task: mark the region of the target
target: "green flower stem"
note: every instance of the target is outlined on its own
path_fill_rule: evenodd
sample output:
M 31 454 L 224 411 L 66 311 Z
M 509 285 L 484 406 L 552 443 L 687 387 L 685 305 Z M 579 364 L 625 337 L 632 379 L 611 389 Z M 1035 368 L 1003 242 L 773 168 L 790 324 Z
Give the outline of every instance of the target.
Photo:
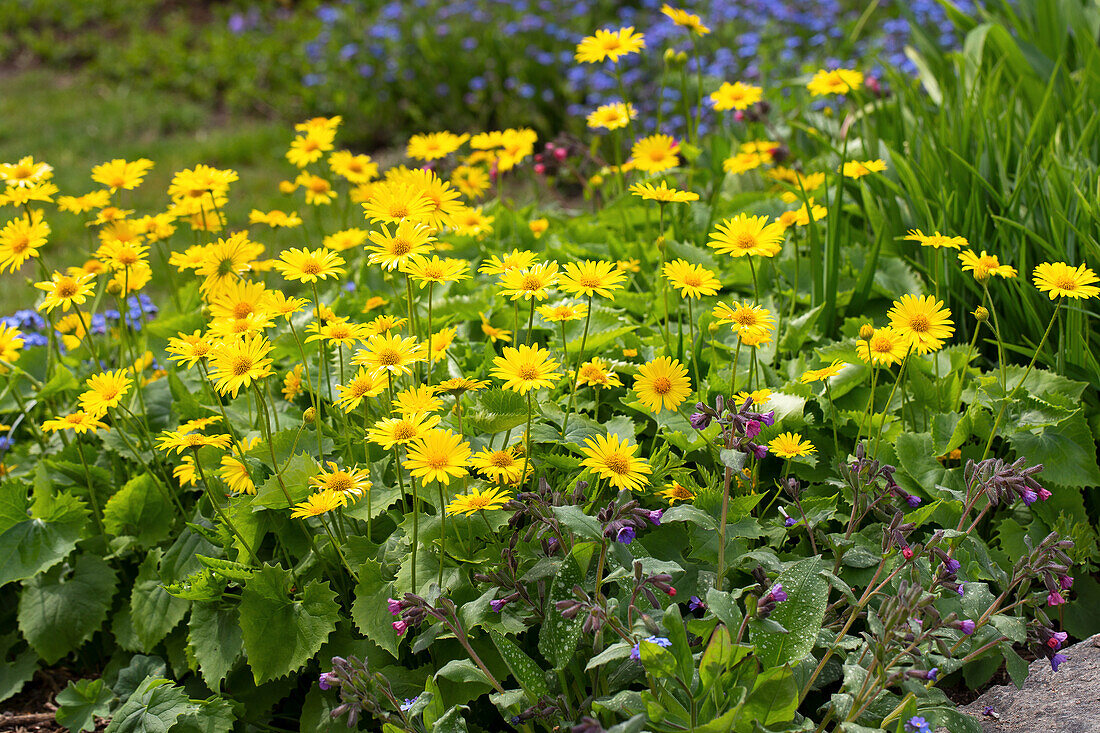
M 426 367 L 427 373 L 425 384 L 430 387 L 432 383 L 432 374 L 433 370 L 432 355 L 432 341 L 433 337 L 432 328 L 433 304 L 432 300 L 433 290 L 433 283 L 429 281 L 427 288 L 427 334 L 425 338 L 428 346 L 428 350 Z
M 885 405 L 883 414 L 876 437 L 872 455 L 876 456 L 884 427 L 888 410 L 899 385 L 902 383 L 912 350 L 912 346 L 910 346 L 903 360 L 899 369 L 899 374 L 896 380 Z
M 742 342 L 740 337 L 740 333 L 738 333 L 738 342 L 735 351 L 735 357 L 732 363 L 730 385 L 730 398 L 731 400 L 735 399 L 736 391 L 736 387 L 737 373 L 739 358 Z
M 439 508 L 439 512 L 441 527 L 441 543 L 437 581 L 437 585 L 442 589 L 444 564 L 446 553 L 445 549 L 446 537 L 446 511 L 443 484 L 437 481 L 437 485 L 440 503 Z
M 530 301 L 529 318 L 525 337 L 527 346 L 530 346 L 533 330 L 533 320 L 535 308 L 535 298 L 531 297 Z
M 255 551 L 225 513 L 218 502 L 205 476 L 199 456 L 199 451 L 196 446 L 193 450 L 194 461 L 204 486 L 204 490 L 215 512 L 221 520 L 230 530 L 252 558 L 253 563 L 257 565 L 261 563 Z M 290 570 L 293 574 L 293 565 Z
M 86 321 L 83 313 L 78 306 L 74 303 L 74 310 L 84 332 L 84 339 L 87 343 L 89 350 L 92 354 L 98 367 L 106 369 L 106 366 L 102 362 L 97 348 L 94 343 L 91 332 Z
M 970 359 L 972 354 L 982 326 L 982 321 L 978 321 L 973 335 L 968 346 L 962 372 L 964 377 L 970 363 Z M 958 412 L 961 406 L 962 394 L 961 385 L 952 412 Z M 1002 383 L 1002 390 L 1004 388 Z
M 93 510 L 93 515 L 99 532 L 104 542 L 105 547 L 109 544 L 103 523 L 103 518 L 101 509 L 99 505 L 94 486 L 82 447 L 79 435 L 76 435 L 73 442 L 76 446 L 86 480 L 89 492 L 89 497 Z
M 722 591 L 725 563 L 725 558 L 727 523 L 732 469 L 725 465 L 724 469 L 722 505 L 720 518 L 718 558 L 715 586 L 716 590 Z
M 877 365 L 871 360 L 871 378 L 870 393 L 864 414 L 861 418 L 856 440 L 855 445 L 859 445 L 865 421 L 868 421 L 868 438 L 873 418 L 873 412 L 874 394 L 876 386 L 876 380 L 878 371 Z
M 328 525 L 323 519 L 319 517 L 322 526 L 328 536 L 342 563 L 351 576 L 354 582 L 358 583 L 358 575 L 352 568 L 342 550 L 340 543 Z
M 829 377 L 823 380 L 826 394 L 833 414 L 831 420 L 834 443 L 834 456 L 839 456 L 839 446 L 836 427 L 837 415 L 835 405 L 831 393 L 831 389 L 829 385 Z
M 691 346 L 690 350 L 691 354 L 691 361 L 695 382 L 698 401 L 704 401 L 705 395 L 702 390 L 702 386 L 699 375 L 698 361 L 696 357 L 696 343 L 695 321 L 693 313 L 693 298 L 689 297 L 687 299 L 688 318 L 690 330 Z
M 1012 401 L 1030 374 L 1060 312 L 1063 302 L 1059 300 L 1049 323 L 1035 351 L 1023 376 L 1013 389 L 1007 396 L 1002 403 L 990 433 L 981 458 L 982 461 L 988 456 L 992 442 L 1006 410 L 1008 403 Z
M 579 379 L 579 371 L 585 350 L 588 336 L 592 309 L 592 302 L 593 296 L 589 294 L 587 304 L 588 305 L 583 332 L 581 346 L 576 358 L 574 371 L 571 379 L 570 396 L 562 426 L 562 437 L 564 440 L 570 414 L 574 404 L 577 386 Z M 564 338 L 564 325 L 563 327 L 563 340 Z
M 314 408 L 315 418 L 314 423 L 317 430 L 318 444 L 318 461 L 323 460 L 323 449 L 322 445 L 323 437 L 319 419 L 320 413 L 320 408 L 319 404 L 320 396 L 318 392 L 320 385 L 314 385 L 308 365 L 308 359 L 305 353 L 304 346 L 291 319 L 288 318 L 288 322 L 302 358 L 303 369 L 309 386 L 311 403 Z
M 664 214 L 665 204 L 659 201 L 659 227 L 658 248 L 661 259 L 661 267 L 656 275 L 661 281 L 663 303 L 664 307 L 663 322 L 663 332 L 666 348 L 666 355 L 671 356 L 671 343 L 669 319 L 669 285 L 667 279 L 664 275 L 664 269 L 667 257 L 667 243 L 665 237 Z
M 527 397 L 527 417 L 525 439 L 525 454 L 524 467 L 518 485 L 520 487 L 524 486 L 526 482 L 528 468 L 530 464 L 531 452 L 531 432 L 533 411 L 532 392 L 528 390 Z
M 328 393 L 328 399 L 332 401 L 332 393 L 331 380 L 329 376 L 329 366 L 325 348 L 324 339 L 319 337 L 318 340 L 318 350 L 323 376 Z M 315 316 L 318 327 L 318 336 L 320 336 L 321 312 L 317 286 L 315 282 L 312 284 L 315 306 Z M 318 427 L 321 423 L 321 416 L 320 411 L 321 397 L 318 393 L 317 415 L 316 416 Z

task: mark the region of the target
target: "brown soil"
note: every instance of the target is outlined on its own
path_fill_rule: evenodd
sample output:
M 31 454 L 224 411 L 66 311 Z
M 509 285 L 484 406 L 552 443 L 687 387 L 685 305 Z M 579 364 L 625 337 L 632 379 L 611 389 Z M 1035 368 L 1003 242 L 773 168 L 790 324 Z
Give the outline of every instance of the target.
M 67 733 L 65 728 L 57 724 L 54 718 L 57 707 L 54 697 L 68 685 L 69 681 L 78 677 L 64 667 L 37 671 L 34 678 L 26 684 L 20 693 L 3 703 L 3 707 L 0 711 L 0 730 L 4 733 Z M 97 719 L 96 731 L 104 731 L 109 721 L 105 719 Z

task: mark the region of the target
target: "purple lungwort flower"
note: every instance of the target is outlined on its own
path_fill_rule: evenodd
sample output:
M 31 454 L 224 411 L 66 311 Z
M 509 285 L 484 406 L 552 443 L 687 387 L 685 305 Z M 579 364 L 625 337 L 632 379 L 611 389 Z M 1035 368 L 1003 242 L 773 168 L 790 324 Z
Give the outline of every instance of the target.
M 700 431 L 704 430 L 711 424 L 712 416 L 703 412 L 695 412 L 690 416 L 689 421 L 693 428 Z
M 1059 585 L 1063 590 L 1067 590 L 1071 588 L 1074 580 L 1073 577 L 1067 575 L 1063 575 L 1059 577 Z
M 974 633 L 976 626 L 975 622 L 972 620 L 962 620 L 959 625 L 959 629 L 966 635 L 970 635 Z
M 400 601 L 392 598 L 388 598 L 387 601 L 387 606 L 388 610 L 391 614 L 395 616 L 400 615 L 402 611 L 402 607 Z
M 705 602 L 696 596 L 692 595 L 694 596 L 690 596 L 688 606 L 689 611 L 694 611 L 707 608 Z
M 1064 598 L 1059 591 L 1053 591 L 1047 594 L 1047 602 L 1049 606 L 1056 606 L 1064 604 L 1066 602 Z
M 321 674 L 318 680 L 318 685 L 321 690 L 326 691 L 330 689 L 337 681 L 336 675 L 331 672 L 326 672 Z
M 496 613 L 500 613 L 509 602 L 505 599 L 495 599 L 490 601 L 490 606 L 492 611 Z
M 788 596 L 784 590 L 781 583 L 777 583 L 771 587 L 765 597 L 765 600 L 769 599 L 773 600 L 777 603 L 785 602 L 788 598 Z
M 615 541 L 624 544 L 629 544 L 636 538 L 636 532 L 634 528 L 630 526 L 622 526 L 615 535 Z
M 953 575 L 957 573 L 961 567 L 961 563 L 957 560 L 953 558 L 948 558 L 943 564 L 946 572 Z
M 909 506 L 913 508 L 919 506 L 922 502 L 922 498 L 912 494 L 906 495 L 906 501 Z
M 916 715 L 905 721 L 904 730 L 908 733 L 932 733 L 932 729 L 927 721 L 922 717 Z
M 655 525 L 660 525 L 663 514 L 663 510 L 654 510 L 648 512 L 648 519 Z
M 397 634 L 399 636 L 403 635 L 409 626 L 409 624 L 401 620 L 399 620 L 392 623 L 392 626 Z
M 1066 661 L 1067 657 L 1059 652 L 1051 657 L 1050 661 L 1053 671 L 1057 672 L 1061 664 Z
M 1068 636 L 1067 632 L 1056 632 L 1051 635 L 1050 639 L 1048 639 L 1047 644 L 1050 648 L 1056 651 L 1060 649 L 1067 640 Z
M 667 638 L 663 637 L 651 636 L 644 641 L 666 648 L 671 646 L 671 641 Z M 640 643 L 634 646 L 630 654 L 630 658 L 636 661 L 640 661 Z
M 406 698 L 403 703 L 399 707 L 402 712 L 407 712 L 415 705 L 418 700 L 418 696 L 410 699 Z

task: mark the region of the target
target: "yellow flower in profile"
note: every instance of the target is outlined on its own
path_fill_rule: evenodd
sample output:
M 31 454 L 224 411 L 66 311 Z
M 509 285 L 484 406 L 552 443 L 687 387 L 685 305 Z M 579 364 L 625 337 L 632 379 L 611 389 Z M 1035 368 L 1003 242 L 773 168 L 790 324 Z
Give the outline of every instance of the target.
M 513 251 L 501 257 L 493 254 L 479 266 L 478 272 L 483 274 L 500 275 L 512 270 L 521 270 L 529 268 L 537 259 L 537 254 L 525 250 L 513 249 Z
M 362 246 L 366 241 L 368 237 L 368 232 L 362 229 L 356 228 L 350 228 L 325 236 L 322 242 L 322 247 L 329 250 L 340 252 L 357 247 Z
M 946 339 L 950 338 L 954 331 L 949 311 L 943 308 L 943 303 L 932 296 L 903 295 L 899 300 L 895 301 L 888 314 L 891 325 L 902 336 L 908 338 L 915 352 L 922 355 L 940 349 Z
M 463 514 L 469 516 L 477 512 L 502 508 L 513 497 L 506 490 L 495 488 L 487 488 L 483 490 L 475 488 L 468 494 L 459 495 L 446 506 L 447 514 Z
M 118 189 L 131 190 L 141 185 L 147 172 L 154 167 L 154 162 L 144 158 L 129 162 L 123 159 L 115 159 L 96 166 L 92 168 L 92 180 L 109 188 L 112 193 Z
M 217 474 L 227 485 L 232 493 L 239 495 L 256 495 L 256 488 L 247 465 L 238 457 L 231 453 L 220 456 L 220 467 Z M 240 450 L 247 451 L 251 449 L 259 443 L 259 437 L 241 440 Z M 192 472 L 196 471 L 193 461 L 191 467 Z
M 510 446 L 506 448 L 495 450 L 490 447 L 483 449 L 471 457 L 470 464 L 483 475 L 496 482 L 511 485 L 519 485 L 526 461 L 520 456 L 522 447 Z M 529 476 L 533 469 L 529 466 L 527 472 Z
M 830 365 L 821 368 L 808 370 L 803 373 L 800 378 L 800 383 L 807 384 L 824 380 L 838 375 L 848 364 L 840 360 L 834 360 Z
M 303 391 L 303 364 L 297 364 L 294 368 L 285 373 L 283 385 L 281 392 L 286 400 L 291 401 L 295 400 Z
M 557 289 L 578 297 L 583 296 L 591 297 L 597 295 L 610 299 L 614 298 L 613 291 L 622 289 L 626 277 L 614 262 L 587 260 L 581 262 L 565 264 Z
M 654 413 L 659 413 L 666 408 L 673 411 L 691 394 L 691 385 L 687 370 L 679 361 L 666 357 L 660 357 L 639 367 L 638 376 L 634 382 L 634 391 L 641 402 Z
M 100 429 L 108 429 L 107 425 L 99 421 L 98 416 L 82 410 L 42 422 L 41 429 L 45 432 L 54 432 L 62 430 L 73 430 L 78 434 L 89 432 L 93 433 Z
M 545 218 L 537 218 L 529 221 L 528 223 L 528 227 L 535 239 L 539 239 L 545 233 L 549 226 L 549 221 Z
M 630 258 L 625 260 L 620 260 L 616 262 L 616 266 L 621 272 L 639 273 L 641 269 L 640 260 L 634 258 Z
M 772 395 L 772 390 L 766 388 L 762 388 L 751 391 L 739 391 L 735 396 L 735 401 L 737 405 L 745 406 L 746 401 L 751 400 L 752 406 L 758 411 L 763 409 L 768 403 Z
M 406 155 L 411 158 L 428 161 L 443 158 L 457 150 L 469 138 L 469 134 L 457 135 L 447 131 L 414 135 L 409 140 L 406 150 Z
M 368 397 L 372 397 L 381 393 L 386 388 L 386 381 L 380 378 L 373 372 L 362 366 L 355 375 L 349 380 L 347 384 L 337 385 L 337 397 L 333 403 L 348 413 L 353 411 Z
M 446 356 L 446 351 L 453 342 L 457 334 L 457 327 L 446 327 L 435 333 L 430 335 L 428 341 L 429 356 L 432 364 L 434 364 Z
M 348 497 L 360 497 L 372 488 L 368 469 L 340 469 L 334 462 L 328 461 L 326 466 L 315 476 L 309 478 L 309 485 L 315 488 L 320 492 L 326 492 L 330 491 Z
M 459 436 L 447 430 L 436 428 L 428 432 L 407 446 L 407 457 L 403 464 L 412 474 L 426 484 L 437 481 L 445 485 L 449 484 L 452 477 L 466 476 L 471 446 Z
M 94 375 L 86 380 L 87 390 L 78 397 L 82 410 L 96 417 L 104 415 L 108 409 L 117 406 L 128 390 L 132 382 L 126 375 L 125 369 L 113 372 L 109 371 Z
M 666 181 L 661 181 L 657 187 L 649 183 L 636 183 L 631 185 L 629 189 L 633 194 L 640 197 L 644 200 L 652 200 L 661 203 L 680 203 L 696 201 L 700 198 L 697 193 L 668 188 Z
M 594 357 L 590 360 L 580 365 L 576 376 L 578 386 L 590 386 L 598 388 L 621 387 L 622 383 L 609 363 L 598 357 Z
M 437 395 L 435 388 L 426 384 L 405 389 L 397 393 L 393 402 L 392 412 L 406 417 L 420 413 L 435 412 L 443 406 L 443 399 Z
M 53 197 L 59 190 L 57 186 L 50 182 L 45 182 L 28 187 L 15 187 L 9 186 L 0 197 L 0 205 L 9 204 L 18 207 L 24 207 L 32 201 L 47 202 L 53 202 Z
M 553 287 L 558 281 L 559 276 L 557 262 L 539 263 L 525 269 L 510 269 L 502 273 L 499 283 L 501 287 L 500 294 L 513 300 L 530 300 L 534 298 L 541 301 L 548 297 L 548 289 Z
M 483 214 L 482 207 L 464 207 L 456 211 L 451 217 L 451 228 L 456 234 L 480 238 L 492 232 L 491 224 L 496 218 Z
M 239 179 L 238 173 L 230 169 L 216 169 L 210 166 L 200 164 L 191 169 L 187 169 L 177 172 L 173 177 L 168 189 L 168 194 L 176 202 L 190 200 L 199 203 L 204 197 L 209 197 L 215 200 L 224 198 L 228 191 L 229 185 Z M 211 202 L 207 201 L 206 206 Z
M 505 347 L 502 355 L 494 358 L 495 367 L 490 374 L 495 377 L 504 381 L 504 388 L 526 394 L 530 391 L 545 387 L 552 387 L 561 376 L 557 371 L 559 364 L 550 356 L 550 352 L 538 346 L 521 345 L 517 348 Z
M 584 457 L 581 464 L 590 469 L 600 477 L 608 479 L 611 485 L 617 489 L 638 490 L 647 482 L 645 476 L 653 472 L 646 460 L 635 455 L 639 446 L 629 444 L 616 434 L 611 435 L 585 439 L 585 445 L 580 449 Z
M 291 248 L 280 253 L 280 257 L 275 263 L 275 267 L 282 275 L 284 279 L 310 283 L 344 274 L 345 270 L 339 266 L 344 264 L 344 259 L 331 250 L 320 248 L 311 251 L 303 248 Z
M 410 276 L 422 289 L 431 283 L 438 284 L 462 280 L 470 278 L 469 265 L 465 260 L 450 258 L 441 258 L 434 254 L 431 258 L 420 255 L 411 255 L 400 266 L 401 271 Z
M 862 73 L 857 71 L 844 69 L 838 69 L 830 71 L 820 69 L 806 86 L 813 96 L 822 96 L 832 94 L 845 94 L 851 91 L 858 89 L 863 85 L 864 77 Z
M 380 445 L 387 450 L 391 450 L 397 445 L 404 445 L 422 436 L 429 430 L 436 427 L 440 421 L 440 416 L 421 413 L 415 413 L 395 418 L 386 418 L 379 421 L 368 431 L 368 441 Z
M 306 204 L 315 206 L 328 205 L 336 198 L 336 194 L 328 180 L 320 176 L 302 171 L 295 180 L 295 184 L 304 191 Z
M 433 387 L 437 393 L 446 393 L 457 396 L 469 391 L 479 391 L 489 386 L 491 382 L 487 380 L 479 380 L 466 377 L 454 377 L 442 381 Z
M 330 169 L 334 175 L 342 177 L 352 184 L 361 185 L 369 182 L 378 176 L 378 166 L 369 155 L 359 154 L 354 154 L 346 150 L 340 150 L 330 154 L 328 161 Z
M 1036 266 L 1033 272 L 1033 279 L 1037 289 L 1048 294 L 1051 301 L 1060 296 L 1076 299 L 1087 299 L 1095 297 L 1100 293 L 1100 289 L 1092 284 L 1100 281 L 1092 270 L 1083 264 L 1075 268 L 1063 262 L 1045 263 Z
M 936 230 L 932 235 L 925 235 L 920 229 L 915 230 L 909 230 L 903 239 L 909 241 L 913 241 L 918 243 L 922 246 L 938 249 L 943 248 L 958 249 L 969 246 L 968 242 L 964 237 L 943 235 Z
M 862 361 L 876 365 L 890 366 L 899 362 L 905 357 L 909 347 L 908 339 L 890 327 L 875 329 L 870 340 L 859 339 L 857 343 L 857 353 Z
M 352 346 L 360 342 L 366 341 L 369 337 L 366 326 L 362 324 L 353 323 L 341 318 L 329 320 L 320 324 L 316 321 L 307 325 L 305 331 L 310 334 L 305 340 L 308 343 L 322 340 L 328 343 L 340 346 Z
M 682 297 L 687 298 L 696 298 L 715 295 L 722 285 L 713 272 L 701 266 L 690 263 L 682 258 L 666 263 L 663 269 L 664 275 L 675 288 L 679 289 Z
M 493 326 L 487 321 L 483 320 L 481 326 L 481 330 L 492 343 L 499 341 L 509 343 L 512 341 L 512 332 L 502 328 L 497 328 Z
M 422 223 L 431 215 L 435 208 L 434 202 L 428 198 L 420 187 L 396 181 L 386 181 L 373 186 L 371 199 L 362 204 L 367 219 L 375 223 L 400 223 L 403 218 Z
M 471 199 L 480 198 L 490 187 L 491 183 L 489 175 L 484 169 L 478 166 L 460 165 L 453 170 L 450 177 L 450 182 L 464 195 Z
M 552 323 L 562 322 L 583 319 L 588 313 L 588 304 L 580 303 L 575 304 L 566 302 L 553 305 L 543 305 L 537 307 L 537 311 L 544 321 Z
M 630 26 L 617 30 L 602 29 L 595 32 L 593 36 L 586 37 L 577 45 L 575 53 L 575 61 L 582 63 L 598 63 L 607 60 L 615 62 L 623 56 L 638 52 L 645 47 L 644 34 L 634 32 L 634 27 Z
M 296 211 L 288 213 L 280 210 L 273 210 L 266 212 L 261 211 L 257 209 L 251 209 L 249 216 L 249 224 L 264 224 L 273 228 L 294 228 L 302 225 L 303 221 Z
M 209 376 L 218 392 L 223 395 L 230 394 L 236 397 L 240 389 L 273 374 L 272 359 L 268 356 L 273 346 L 261 335 L 252 333 L 238 339 L 227 339 L 217 344 L 210 358 L 210 367 Z
M 169 337 L 166 352 L 170 354 L 169 359 L 181 365 L 185 363 L 188 368 L 193 367 L 199 361 L 208 357 L 212 353 L 213 343 L 198 330 L 189 335 L 181 332 L 175 337 Z
M 666 3 L 662 6 L 661 11 L 664 15 L 672 20 L 676 25 L 687 28 L 690 32 L 698 36 L 702 36 L 710 33 L 710 29 L 703 24 L 699 16 L 680 9 L 674 8 Z
M 655 134 L 640 139 L 634 144 L 631 150 L 631 160 L 637 170 L 650 173 L 660 173 L 680 165 L 678 154 L 680 148 L 679 144 L 672 136 L 661 134 Z
M 13 187 L 32 187 L 52 178 L 53 172 L 53 167 L 43 161 L 35 162 L 32 156 L 25 156 L 16 163 L 0 163 L 0 180 Z
M 198 476 L 196 466 L 194 461 L 194 457 L 189 455 L 184 457 L 179 465 L 173 468 L 173 476 L 177 481 L 181 488 L 185 486 L 193 486 L 197 484 Z
M 766 156 L 756 152 L 740 152 L 723 160 L 723 171 L 735 176 L 758 168 L 766 162 Z
M 291 513 L 291 518 L 308 518 L 334 511 L 347 505 L 346 495 L 331 491 L 320 491 L 309 496 L 306 500 L 295 505 Z
M 693 501 L 696 495 L 689 489 L 678 482 L 674 481 L 671 486 L 666 487 L 657 493 L 668 501 L 670 507 L 678 501 Z
M 46 292 L 46 296 L 36 309 L 40 311 L 44 309 L 48 312 L 52 312 L 54 308 L 60 305 L 63 311 L 67 312 L 71 306 L 79 306 L 85 302 L 94 289 L 93 285 L 90 281 L 94 276 L 90 274 L 69 276 L 55 271 L 49 281 L 35 283 L 35 287 Z
M 763 97 L 763 89 L 758 86 L 746 84 L 738 81 L 734 83 L 725 82 L 714 92 L 709 95 L 715 111 L 744 110 L 759 102 Z
M 25 213 L 20 217 L 10 220 L 0 231 L 0 273 L 7 271 L 18 272 L 27 260 L 38 257 L 40 248 L 46 245 L 47 239 L 51 232 L 49 224 L 44 221 L 42 210 L 32 210 L 29 214 Z
M 308 130 L 305 135 L 296 136 L 285 156 L 289 162 L 299 168 L 304 168 L 323 157 L 324 153 L 333 149 L 333 142 L 335 135 L 335 130 L 319 129 Z
M 393 233 L 383 224 L 380 231 L 373 231 L 368 234 L 371 244 L 366 247 L 370 253 L 369 262 L 390 270 L 400 266 L 411 256 L 426 254 L 431 251 L 431 243 L 436 240 L 432 233 L 432 229 L 426 225 L 409 219 L 404 219 L 398 223 Z
M 402 337 L 391 334 L 382 334 L 368 338 L 365 348 L 358 350 L 353 358 L 353 363 L 366 367 L 375 375 L 388 374 L 392 377 L 405 375 L 411 373 L 411 365 L 425 361 L 427 357 L 425 345 L 417 343 L 416 337 Z
M 885 171 L 887 166 L 885 162 L 879 158 L 875 160 L 859 161 L 851 161 L 845 162 L 841 169 L 842 173 L 845 178 L 857 179 L 870 174 Z
M 224 449 L 230 445 L 230 436 L 226 434 L 208 435 L 198 432 L 186 432 L 182 429 L 175 431 L 164 431 L 158 438 L 159 442 L 157 448 L 169 454 L 174 448 L 177 456 L 185 450 L 196 450 L 209 446 Z
M 968 249 L 958 254 L 959 259 L 962 264 L 962 270 L 971 272 L 977 281 L 983 282 L 993 275 L 1006 279 L 1016 277 L 1017 273 L 1016 269 L 1008 265 L 1001 265 L 997 256 L 987 254 L 984 249 L 979 256 Z
M 585 118 L 588 127 L 594 129 L 602 128 L 611 131 L 627 127 L 631 120 L 637 118 L 637 109 L 630 103 L 616 102 L 602 105 L 598 107 Z
M 817 451 L 811 442 L 802 439 L 801 435 L 797 433 L 786 432 L 780 434 L 768 443 L 771 453 L 781 458 L 790 458 L 807 456 Z
M 25 343 L 22 332 L 14 326 L 10 326 L 0 323 L 0 359 L 11 363 L 17 360 Z
M 99 189 L 80 196 L 60 196 L 57 200 L 59 210 L 77 214 L 89 212 L 95 209 L 106 207 L 110 201 L 110 191 L 103 189 Z
M 749 255 L 754 256 L 773 257 L 781 251 L 785 232 L 784 227 L 777 223 L 768 224 L 768 216 L 753 216 L 740 213 L 737 217 L 726 219 L 716 226 L 716 231 L 711 233 L 708 245 L 720 253 L 738 257 Z
M 732 306 L 724 303 L 718 303 L 711 312 L 718 323 L 729 324 L 736 330 L 742 333 L 751 330 L 769 330 L 775 326 L 775 320 L 770 311 L 760 306 L 747 303 L 736 303 Z

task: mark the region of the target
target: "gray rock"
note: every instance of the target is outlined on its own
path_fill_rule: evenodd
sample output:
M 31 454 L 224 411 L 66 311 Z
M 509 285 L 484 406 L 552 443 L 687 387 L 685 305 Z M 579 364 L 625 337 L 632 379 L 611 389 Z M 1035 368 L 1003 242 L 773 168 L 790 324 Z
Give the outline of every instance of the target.
M 1023 688 L 1018 690 L 1014 685 L 992 687 L 962 711 L 980 719 L 985 733 L 1100 733 L 1100 634 L 1060 651 L 1067 657 L 1054 674 L 1047 659 L 1039 659 L 1031 663 L 1028 678 Z M 988 705 L 994 715 L 982 715 Z

